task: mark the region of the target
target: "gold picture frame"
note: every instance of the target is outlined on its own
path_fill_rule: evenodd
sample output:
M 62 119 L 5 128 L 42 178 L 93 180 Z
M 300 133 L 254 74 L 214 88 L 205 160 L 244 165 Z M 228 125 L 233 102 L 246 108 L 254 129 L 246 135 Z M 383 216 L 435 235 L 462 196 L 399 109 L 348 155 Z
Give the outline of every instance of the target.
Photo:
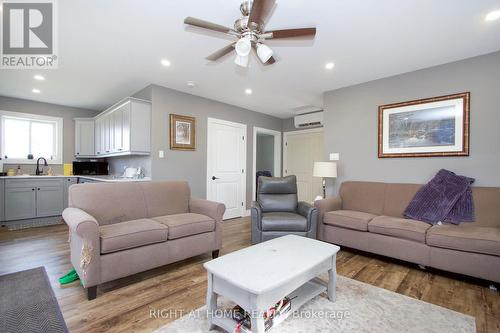
M 173 150 L 192 151 L 196 150 L 196 118 L 188 116 L 174 114 L 170 114 L 170 149 Z
M 469 156 L 470 142 L 470 92 L 455 94 L 379 106 L 378 137 L 378 158 L 427 157 Z

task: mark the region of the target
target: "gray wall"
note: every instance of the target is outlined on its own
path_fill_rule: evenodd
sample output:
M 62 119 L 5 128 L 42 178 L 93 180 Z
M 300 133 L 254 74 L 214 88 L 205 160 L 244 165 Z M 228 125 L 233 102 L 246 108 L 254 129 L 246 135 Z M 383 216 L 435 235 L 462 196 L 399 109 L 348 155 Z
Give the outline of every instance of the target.
M 63 118 L 63 163 L 71 163 L 74 157 L 75 139 L 74 133 L 75 128 L 73 119 L 79 117 L 92 117 L 99 113 L 99 111 L 76 108 L 53 104 L 39 102 L 28 100 L 0 96 L 0 110 L 51 116 Z M 32 165 L 22 165 L 23 171 L 30 172 L 33 170 Z M 62 172 L 62 166 L 54 165 L 53 168 L 56 173 Z M 9 167 L 6 163 L 4 167 Z
M 339 168 L 338 173 L 339 177 L 329 189 L 330 194 L 337 194 L 338 186 L 343 180 L 360 180 L 394 182 L 425 183 L 442 167 L 460 174 L 476 178 L 476 186 L 500 186 L 500 93 L 500 52 L 490 54 L 374 81 L 325 93 L 324 97 L 325 107 L 325 159 L 329 152 L 340 152 Z M 377 154 L 377 118 L 379 105 L 463 92 L 471 91 L 470 157 L 399 158 L 391 159 L 378 159 Z
M 262 134 L 258 134 L 256 142 L 256 171 L 270 171 L 274 175 L 274 136 Z
M 152 176 L 154 180 L 188 180 L 193 196 L 206 198 L 207 146 L 207 118 L 209 117 L 246 124 L 247 128 L 247 207 L 250 207 L 252 187 L 252 144 L 253 126 L 266 128 L 281 131 L 282 121 L 280 119 L 234 106 L 203 98 L 162 87 L 154 85 L 152 91 L 153 114 L 152 119 Z M 169 149 L 169 113 L 193 116 L 196 117 L 196 138 L 197 144 L 196 151 L 174 151 Z M 157 156 L 159 150 L 165 151 L 165 158 L 161 159 Z
M 294 126 L 294 118 L 289 118 L 287 119 L 282 119 L 282 132 L 287 132 L 299 130 Z

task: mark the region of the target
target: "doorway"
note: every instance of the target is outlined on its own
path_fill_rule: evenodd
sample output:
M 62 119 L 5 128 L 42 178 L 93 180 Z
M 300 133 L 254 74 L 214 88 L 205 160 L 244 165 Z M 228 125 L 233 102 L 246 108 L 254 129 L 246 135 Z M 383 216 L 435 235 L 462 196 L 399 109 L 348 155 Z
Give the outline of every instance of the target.
M 207 199 L 213 201 L 224 203 L 226 207 L 226 211 L 224 215 L 223 219 L 229 219 L 243 216 L 246 211 L 245 207 L 246 199 L 246 134 L 247 128 L 245 124 L 236 123 L 212 118 L 208 118 L 207 139 Z
M 273 130 L 258 127 L 254 127 L 253 134 L 253 155 L 252 200 L 256 200 L 257 182 L 257 174 L 262 175 L 270 175 L 274 177 L 281 177 L 281 132 Z
M 297 179 L 298 199 L 301 201 L 312 202 L 316 196 L 322 194 L 322 178 L 313 177 L 313 170 L 314 162 L 324 160 L 324 143 L 323 128 L 313 129 L 285 132 L 283 138 L 284 145 L 283 154 L 283 176 L 296 175 Z

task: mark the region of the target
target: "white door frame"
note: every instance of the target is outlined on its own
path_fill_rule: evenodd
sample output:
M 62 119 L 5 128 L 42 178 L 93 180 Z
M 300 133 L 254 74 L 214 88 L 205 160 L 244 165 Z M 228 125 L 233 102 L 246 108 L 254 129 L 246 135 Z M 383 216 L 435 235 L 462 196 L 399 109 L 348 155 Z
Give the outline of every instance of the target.
M 285 170 L 287 170 L 287 140 L 288 136 L 295 135 L 305 134 L 310 133 L 322 133 L 323 131 L 323 127 L 308 129 L 294 131 L 284 132 L 283 135 L 283 153 L 282 174 L 284 175 L 286 174 Z
M 253 127 L 253 154 L 252 161 L 253 159 L 252 188 L 252 201 L 255 200 L 256 194 L 256 171 L 257 137 L 258 134 L 266 134 L 274 136 L 274 168 L 273 173 L 274 177 L 280 177 L 281 175 L 281 132 L 269 129 L 258 127 Z
M 214 123 L 224 124 L 235 127 L 238 127 L 242 130 L 241 153 L 239 158 L 243 169 L 240 186 L 241 192 L 241 196 L 243 204 L 240 208 L 240 212 L 241 216 L 245 216 L 246 212 L 246 191 L 247 153 L 247 124 L 238 123 L 214 118 L 207 117 L 207 167 L 206 190 L 206 194 L 207 200 L 209 197 L 209 193 L 211 177 L 211 172 L 210 168 L 209 168 L 212 156 L 210 149 L 210 145 L 211 141 L 210 125 Z

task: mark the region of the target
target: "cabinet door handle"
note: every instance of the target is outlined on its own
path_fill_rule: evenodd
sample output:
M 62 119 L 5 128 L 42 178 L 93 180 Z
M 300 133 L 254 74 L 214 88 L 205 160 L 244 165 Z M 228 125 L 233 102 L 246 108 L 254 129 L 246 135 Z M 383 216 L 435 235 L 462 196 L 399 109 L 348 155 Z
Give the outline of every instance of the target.
M 32 187 L 32 191 L 35 191 L 34 187 L 33 189 Z
M 38 188 L 38 191 L 40 191 L 40 188 Z

